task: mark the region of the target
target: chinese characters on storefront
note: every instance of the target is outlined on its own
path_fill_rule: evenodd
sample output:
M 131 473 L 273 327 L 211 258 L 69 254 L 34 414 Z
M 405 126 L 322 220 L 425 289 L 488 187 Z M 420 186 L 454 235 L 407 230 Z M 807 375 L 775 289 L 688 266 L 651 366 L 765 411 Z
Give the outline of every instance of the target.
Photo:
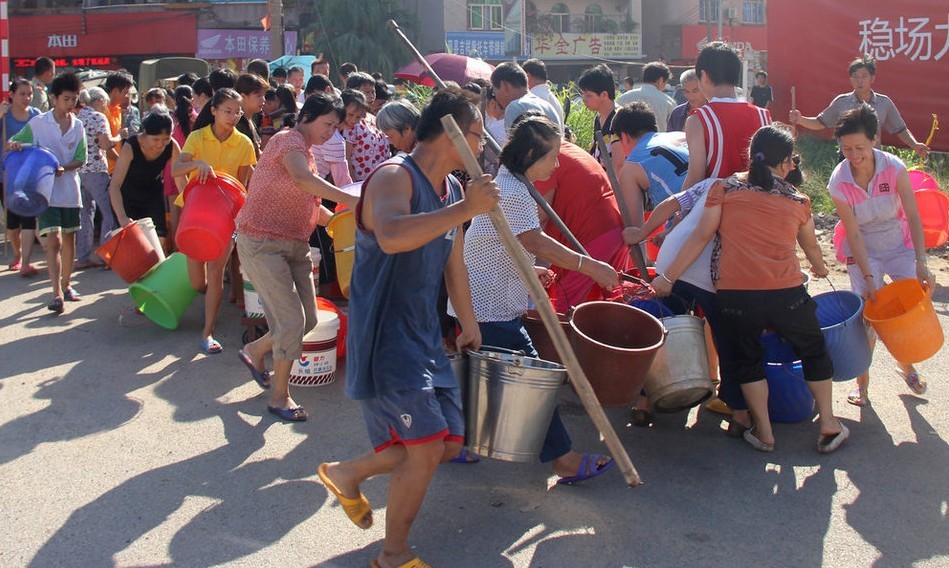
M 540 58 L 556 58 L 561 57 L 638 58 L 642 57 L 641 50 L 640 35 L 632 33 L 628 34 L 568 33 L 554 33 L 552 34 L 535 34 L 531 36 L 532 42 L 532 56 Z
M 206 59 L 255 58 L 271 59 L 271 49 L 269 32 L 263 31 L 235 29 L 198 29 L 198 50 L 195 57 Z M 284 33 L 285 53 L 296 53 L 297 31 L 289 31 Z
M 859 21 L 860 52 L 868 54 L 881 61 L 904 57 L 912 61 L 938 61 L 949 52 L 949 14 L 939 24 L 927 17 L 906 17 L 900 16 L 898 20 L 890 20 L 877 17 Z M 935 52 L 936 47 L 941 48 Z
M 454 54 L 491 59 L 501 59 L 505 57 L 504 32 L 459 32 L 447 31 L 446 36 L 446 44 L 449 51 Z

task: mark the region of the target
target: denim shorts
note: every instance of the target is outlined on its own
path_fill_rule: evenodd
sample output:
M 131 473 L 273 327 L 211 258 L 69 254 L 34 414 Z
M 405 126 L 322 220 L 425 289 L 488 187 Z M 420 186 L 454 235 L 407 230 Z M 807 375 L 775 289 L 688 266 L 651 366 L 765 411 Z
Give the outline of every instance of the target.
M 432 387 L 399 390 L 380 397 L 362 400 L 363 413 L 371 443 L 377 453 L 394 444 L 413 445 L 439 440 L 464 443 L 464 416 L 462 412 L 460 387 L 455 386 L 450 388 Z

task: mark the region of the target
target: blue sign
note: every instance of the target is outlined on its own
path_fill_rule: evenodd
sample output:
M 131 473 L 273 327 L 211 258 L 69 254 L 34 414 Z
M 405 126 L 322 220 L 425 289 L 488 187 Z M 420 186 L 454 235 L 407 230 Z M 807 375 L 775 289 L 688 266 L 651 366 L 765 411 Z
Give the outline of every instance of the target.
M 505 59 L 504 32 L 471 32 L 447 31 L 446 36 L 446 44 L 449 51 L 454 54 L 463 55 L 471 57 L 479 57 L 485 59 Z

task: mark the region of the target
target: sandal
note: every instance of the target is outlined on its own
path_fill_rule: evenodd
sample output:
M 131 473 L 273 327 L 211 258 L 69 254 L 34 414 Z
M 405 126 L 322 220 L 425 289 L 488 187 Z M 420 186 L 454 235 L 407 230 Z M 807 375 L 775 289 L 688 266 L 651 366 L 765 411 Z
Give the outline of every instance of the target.
M 308 413 L 300 406 L 286 408 L 274 406 L 268 406 L 267 409 L 271 413 L 285 421 L 292 422 L 303 422 L 308 420 Z
M 247 367 L 250 372 L 252 377 L 262 389 L 266 389 L 270 388 L 270 376 L 268 370 L 260 370 L 255 367 L 248 354 L 243 350 L 239 350 L 238 353 L 239 360 Z
M 859 406 L 861 407 L 866 405 L 870 402 L 868 396 L 868 389 L 855 388 L 849 393 L 847 397 L 847 402 L 852 405 Z
M 631 420 L 633 425 L 637 427 L 646 428 L 650 427 L 653 423 L 653 416 L 651 412 L 641 409 L 633 409 L 631 413 Z
M 417 556 L 404 563 L 395 568 L 430 568 L 432 567 Z M 370 568 L 381 568 L 381 565 L 379 564 L 377 559 L 372 559 L 370 566 Z
M 209 338 L 202 339 L 199 344 L 202 351 L 206 354 L 210 355 L 214 354 L 218 354 L 222 352 L 222 347 L 220 343 L 212 337 L 207 337 Z
M 449 461 L 453 463 L 469 464 L 473 464 L 479 462 L 480 458 L 478 455 L 468 451 L 468 449 L 463 447 L 457 457 L 450 460 Z
M 615 465 L 615 461 L 611 458 L 605 463 L 601 465 L 597 465 L 601 458 L 605 457 L 598 454 L 591 454 L 587 453 L 582 456 L 581 462 L 578 470 L 576 474 L 572 476 L 561 477 L 557 480 L 557 484 L 570 485 L 591 479 L 600 475 L 611 469 Z
M 8 270 L 13 271 L 19 271 L 21 268 L 21 259 L 17 259 L 13 261 L 8 265 Z
M 818 441 L 818 452 L 826 454 L 831 453 L 838 449 L 841 444 L 849 437 L 849 429 L 844 425 L 838 421 L 841 429 L 838 433 L 831 435 L 820 434 Z
M 24 264 L 19 270 L 19 276 L 27 278 L 36 276 L 40 271 L 31 264 Z
M 64 304 L 63 299 L 59 298 L 55 298 L 48 304 L 47 309 L 57 314 L 58 315 L 64 313 Z
M 78 302 L 82 300 L 82 296 L 73 288 L 69 287 L 64 290 L 64 300 L 72 302 Z
M 759 451 L 766 452 L 774 452 L 775 443 L 766 443 L 762 441 L 755 435 L 756 427 L 753 427 L 743 432 L 743 439 Z
M 726 436 L 733 438 L 743 438 L 745 432 L 751 428 L 733 420 L 728 420 L 728 426 L 726 432 Z
M 925 394 L 927 390 L 927 384 L 923 378 L 916 371 L 908 374 L 904 374 L 900 371 L 897 372 L 903 376 L 903 380 L 913 393 L 919 395 Z
M 357 498 L 353 498 L 345 497 L 341 491 L 329 477 L 327 473 L 328 463 L 321 463 L 317 472 L 320 479 L 326 488 L 335 495 L 348 518 L 360 528 L 366 530 L 372 526 L 372 508 L 368 500 L 361 492 Z M 362 523 L 368 519 L 369 523 L 368 526 L 362 526 Z

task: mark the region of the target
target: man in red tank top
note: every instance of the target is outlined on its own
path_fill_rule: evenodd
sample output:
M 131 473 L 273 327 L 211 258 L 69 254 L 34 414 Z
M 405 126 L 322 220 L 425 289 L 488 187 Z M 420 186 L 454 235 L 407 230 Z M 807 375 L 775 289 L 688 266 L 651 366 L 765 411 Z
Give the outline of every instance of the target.
M 738 52 L 723 42 L 712 42 L 705 46 L 699 54 L 695 67 L 701 90 L 710 102 L 694 110 L 685 123 L 686 138 L 689 149 L 689 170 L 682 187 L 687 188 L 707 178 L 723 178 L 748 169 L 748 148 L 751 137 L 759 128 L 771 123 L 770 112 L 737 97 L 736 89 L 740 82 L 741 62 Z

